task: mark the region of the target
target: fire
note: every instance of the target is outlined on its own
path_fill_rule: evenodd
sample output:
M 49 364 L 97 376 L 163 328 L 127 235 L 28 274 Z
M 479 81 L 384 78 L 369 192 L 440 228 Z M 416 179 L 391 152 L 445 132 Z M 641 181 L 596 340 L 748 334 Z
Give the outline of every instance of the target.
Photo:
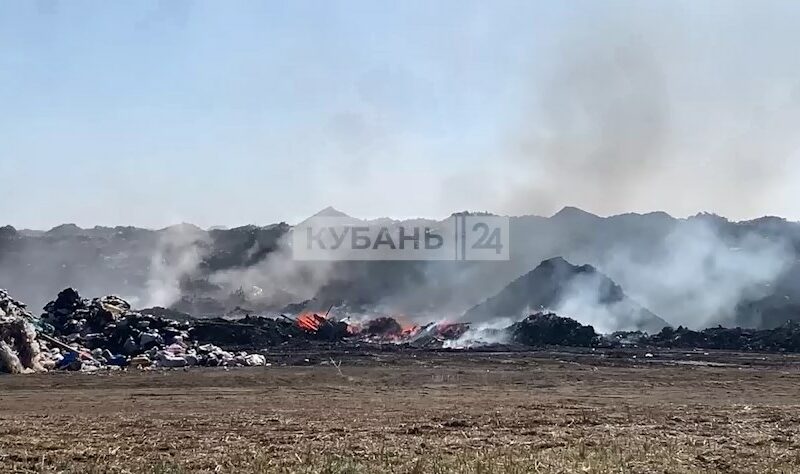
M 395 338 L 398 342 L 406 340 L 415 336 L 422 330 L 422 327 L 409 321 L 409 317 L 405 315 L 399 315 L 394 317 L 400 325 L 400 329 L 399 333 L 395 335 Z
M 439 339 L 456 339 L 463 335 L 469 327 L 469 323 L 442 321 L 438 323 L 422 326 L 409 322 L 409 318 L 402 316 L 376 316 L 356 321 L 347 318 L 338 322 L 323 315 L 311 312 L 305 312 L 296 317 L 295 322 L 296 326 L 304 331 L 325 337 L 329 329 L 342 337 L 349 337 L 358 338 L 364 341 L 401 343 L 412 342 L 424 333 Z
M 392 342 L 403 342 L 419 334 L 422 328 L 415 324 L 405 322 L 403 317 L 379 316 L 376 315 L 355 321 L 349 318 L 342 321 L 346 326 L 346 331 L 348 335 L 375 341 Z
M 296 322 L 298 327 L 307 331 L 312 332 L 317 332 L 326 320 L 324 317 L 319 315 L 315 313 L 303 313 L 296 318 Z
M 400 334 L 400 339 L 404 339 L 412 337 L 418 334 L 422 328 L 419 325 L 413 324 L 402 325 L 402 330 Z

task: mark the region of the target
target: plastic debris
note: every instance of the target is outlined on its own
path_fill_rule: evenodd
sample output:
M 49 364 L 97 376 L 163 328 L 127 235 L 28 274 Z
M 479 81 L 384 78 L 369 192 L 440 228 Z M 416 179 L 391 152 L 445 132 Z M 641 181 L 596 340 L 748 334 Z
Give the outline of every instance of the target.
M 69 288 L 59 293 L 56 299 L 46 305 L 44 314 L 38 318 L 25 309 L 25 305 L 11 298 L 6 291 L 0 289 L 0 372 L 19 373 L 59 370 L 93 372 L 103 369 L 113 370 L 122 367 L 147 368 L 154 367 L 175 368 L 197 366 L 266 366 L 266 358 L 261 354 L 230 353 L 213 344 L 200 344 L 193 334 L 193 326 L 190 322 L 173 320 L 132 311 L 129 302 L 116 296 L 107 296 L 90 300 L 81 298 L 76 290 Z

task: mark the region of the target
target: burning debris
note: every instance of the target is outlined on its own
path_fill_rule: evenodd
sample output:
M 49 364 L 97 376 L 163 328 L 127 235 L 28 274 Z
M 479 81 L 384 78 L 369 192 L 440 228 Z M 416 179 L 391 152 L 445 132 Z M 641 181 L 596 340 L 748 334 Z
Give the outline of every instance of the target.
M 333 341 L 340 340 L 350 335 L 349 327 L 345 322 L 333 320 L 326 315 L 322 315 L 315 313 L 302 313 L 297 317 L 296 322 L 297 326 L 309 334 L 313 339 L 329 341 Z
M 441 322 L 427 324 L 423 326 L 412 326 L 403 331 L 400 336 L 392 339 L 392 342 L 409 346 L 415 348 L 450 348 L 452 343 L 463 337 L 470 330 L 470 323 L 459 323 Z
M 400 343 L 412 341 L 425 329 L 434 325 L 430 324 L 424 327 L 414 324 L 406 324 L 393 317 L 384 315 L 377 316 L 358 321 L 346 320 L 348 325 L 348 332 L 354 337 L 361 339 L 379 343 Z
M 328 312 L 324 314 L 308 312 L 293 317 L 282 315 L 276 318 L 247 316 L 234 320 L 222 318 L 196 319 L 188 315 L 161 308 L 149 309 L 149 314 L 132 310 L 128 302 L 116 296 L 83 299 L 75 289 L 67 288 L 47 304 L 41 317 L 35 317 L 24 306 L 0 289 L 0 372 L 29 373 L 57 369 L 88 371 L 124 367 L 258 366 L 266 364 L 266 357 L 242 350 L 260 350 L 278 346 L 341 343 L 393 344 L 412 349 L 464 349 L 482 347 L 524 348 L 550 346 L 595 347 L 622 347 L 627 346 L 800 352 L 800 324 L 791 321 L 776 329 L 766 330 L 727 329 L 721 327 L 695 331 L 682 327 L 675 329 L 666 327 L 651 336 L 642 331 L 615 333 L 601 337 L 592 326 L 549 312 L 537 312 L 518 322 L 495 320 L 493 324 L 484 323 L 475 325 L 465 322 L 441 322 L 422 325 L 408 325 L 391 316 L 364 317 L 355 322 L 350 317 L 339 320 Z
M 247 316 L 236 320 L 221 318 L 196 319 L 182 313 L 162 308 L 152 308 L 143 312 L 132 311 L 129 302 L 115 296 L 90 299 L 82 298 L 76 290 L 67 288 L 45 306 L 43 315 L 37 318 L 25 309 L 25 305 L 9 297 L 5 291 L 0 292 L 0 371 L 18 373 L 55 369 L 93 371 L 103 368 L 140 367 L 241 366 L 266 365 L 264 356 L 239 351 L 243 348 L 260 349 L 288 344 L 307 344 L 317 342 L 361 341 L 375 343 L 412 344 L 416 347 L 441 347 L 445 340 L 461 337 L 470 325 L 463 323 L 446 323 L 404 326 L 392 317 L 380 317 L 367 320 L 362 324 L 352 324 L 332 318 L 330 314 L 302 313 L 295 318 L 283 315 L 277 318 Z

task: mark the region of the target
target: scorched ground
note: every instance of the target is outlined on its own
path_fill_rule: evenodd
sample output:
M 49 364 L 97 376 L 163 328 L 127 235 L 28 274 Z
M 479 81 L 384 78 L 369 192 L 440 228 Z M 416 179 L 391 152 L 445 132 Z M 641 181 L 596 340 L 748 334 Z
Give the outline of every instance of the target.
M 111 372 L 106 374 L 63 373 L 0 378 L 0 461 L 5 472 L 447 472 L 796 472 L 800 466 L 797 391 L 800 375 L 795 356 L 664 351 L 647 358 L 634 350 L 612 351 L 495 353 L 419 351 L 302 353 L 272 353 L 272 367 Z

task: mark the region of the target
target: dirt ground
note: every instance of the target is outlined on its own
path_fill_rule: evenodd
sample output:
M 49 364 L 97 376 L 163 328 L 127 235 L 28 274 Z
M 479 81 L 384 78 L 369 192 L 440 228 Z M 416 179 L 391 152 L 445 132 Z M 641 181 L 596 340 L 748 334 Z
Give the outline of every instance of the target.
M 591 472 L 798 472 L 800 468 L 800 359 L 791 356 L 672 352 L 647 356 L 642 352 L 539 352 L 511 353 L 364 351 L 270 354 L 271 366 L 255 368 L 134 371 L 93 374 L 60 373 L 0 377 L 0 464 L 3 472 Z

